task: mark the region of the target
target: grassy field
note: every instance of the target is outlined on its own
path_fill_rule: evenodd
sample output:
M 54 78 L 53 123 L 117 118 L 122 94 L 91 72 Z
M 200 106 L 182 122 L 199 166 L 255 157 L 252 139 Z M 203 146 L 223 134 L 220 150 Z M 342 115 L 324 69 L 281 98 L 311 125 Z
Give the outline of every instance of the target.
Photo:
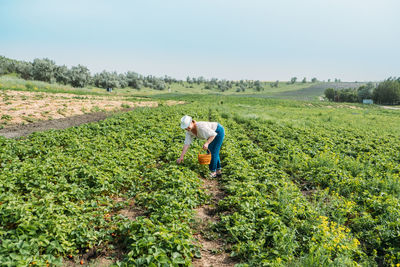
M 131 95 L 140 96 L 151 96 L 161 94 L 171 95 L 178 94 L 207 94 L 230 95 L 245 96 L 249 94 L 253 96 L 269 97 L 287 93 L 288 94 L 314 86 L 318 87 L 318 85 L 324 83 L 302 83 L 288 84 L 285 82 L 281 82 L 278 87 L 271 88 L 270 82 L 264 82 L 263 85 L 264 90 L 257 92 L 253 89 L 249 88 L 244 92 L 236 92 L 237 87 L 236 86 L 224 92 L 221 92 L 215 89 L 205 89 L 205 84 L 190 84 L 186 82 L 180 83 L 174 83 L 170 85 L 168 89 L 160 91 L 148 88 L 145 87 L 139 90 L 128 88 L 115 88 L 112 93 L 107 93 L 105 89 L 93 87 L 81 88 L 75 88 L 68 86 L 37 81 L 29 81 L 19 78 L 14 75 L 5 75 L 0 77 L 0 88 L 14 90 L 34 91 L 54 93 L 70 93 L 84 95 L 122 95 L 127 96 Z M 313 90 L 314 94 L 311 96 L 317 96 L 322 95 L 321 90 Z
M 229 257 L 230 265 L 245 266 L 395 266 L 400 263 L 400 147 L 398 142 L 400 135 L 399 110 L 388 110 L 379 106 L 317 101 L 321 89 L 308 89 L 298 84 L 253 94 L 228 92 L 220 93 L 185 86 L 163 92 L 146 89 L 140 91 L 120 89 L 108 94 L 97 88 L 77 89 L 33 82 L 33 88 L 17 78 L 8 76 L 0 78 L 2 90 L 41 90 L 45 92 L 71 92 L 132 97 L 140 96 L 155 101 L 175 100 L 186 101 L 184 105 L 139 108 L 98 122 L 62 130 L 53 130 L 14 140 L 0 137 L 0 228 L 0 265 L 5 266 L 39 265 L 77 266 L 82 264 L 124 266 L 189 266 L 201 259 Z M 179 127 L 179 119 L 185 114 L 191 114 L 195 119 L 219 121 L 226 128 L 226 137 L 221 153 L 224 176 L 215 182 L 207 179 L 207 167 L 199 165 L 196 160 L 202 141 L 195 141 L 182 166 L 176 164 L 184 139 L 184 132 Z M 199 210 L 210 209 L 208 220 L 199 220 Z M 285 96 L 302 100 L 278 99 Z M 305 94 L 313 100 L 304 100 Z M 216 197 L 218 189 L 222 195 Z
M 300 83 L 300 82 L 292 84 L 284 81 L 280 82 L 278 87 L 270 87 L 271 82 L 262 82 L 263 88 L 260 92 L 248 87 L 244 92 L 237 92 L 238 87 L 236 86 L 226 91 L 222 92 L 215 89 L 205 89 L 205 84 L 190 84 L 186 82 L 169 84 L 167 89 L 161 91 L 145 87 L 139 90 L 128 88 L 116 88 L 109 94 L 105 89 L 93 87 L 81 88 L 75 88 L 68 86 L 48 83 L 37 81 L 28 81 L 19 78 L 14 75 L 5 75 L 0 77 L 0 89 L 30 91 L 56 93 L 69 93 L 81 95 L 103 95 L 122 96 L 127 97 L 131 96 L 136 97 L 151 97 L 159 95 L 164 95 L 167 97 L 171 97 L 185 95 L 197 94 L 233 96 L 265 98 L 272 98 L 287 99 L 311 101 L 316 100 L 320 100 L 324 95 L 325 88 L 357 88 L 364 83 L 352 83 L 340 82 L 336 83 L 332 82 Z

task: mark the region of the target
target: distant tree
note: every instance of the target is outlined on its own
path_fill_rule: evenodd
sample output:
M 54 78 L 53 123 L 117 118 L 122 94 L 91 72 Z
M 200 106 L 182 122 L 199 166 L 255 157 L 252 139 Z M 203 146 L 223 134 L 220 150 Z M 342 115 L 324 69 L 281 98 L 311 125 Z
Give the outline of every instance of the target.
M 263 90 L 264 90 L 264 89 L 260 81 L 258 80 L 256 81 L 255 81 L 254 85 L 254 89 L 259 92 Z
M 217 87 L 218 79 L 216 78 L 211 78 L 210 82 L 209 83 L 209 84 L 211 88 L 216 87 Z
M 16 72 L 21 78 L 26 80 L 30 80 L 34 79 L 33 74 L 33 68 L 32 63 L 28 62 L 19 61 L 19 62 L 16 61 L 12 64 L 14 65 L 13 67 L 14 71 L 12 72 Z
M 232 88 L 234 84 L 234 82 L 232 81 L 227 81 L 227 86 L 229 89 L 233 89 Z
M 54 82 L 55 80 L 54 74 L 56 69 L 56 67 L 55 62 L 47 58 L 41 59 L 35 58 L 32 64 L 33 78 L 36 80 L 48 82 Z
M 203 76 L 199 76 L 201 77 L 198 77 L 197 81 L 200 85 L 200 83 L 205 83 L 206 81 L 206 80 Z
M 165 83 L 171 84 L 172 83 L 177 81 L 177 80 L 169 76 L 165 75 L 163 79 Z
M 119 86 L 120 88 L 124 88 L 128 87 L 128 80 L 126 76 L 127 75 L 121 74 L 118 75 L 118 80 Z
M 160 79 L 161 80 L 156 80 L 154 84 L 154 89 L 159 90 L 164 90 L 166 89 L 166 85 L 164 81 Z
M 336 93 L 335 97 L 335 101 L 340 102 L 349 102 L 353 103 L 358 102 L 357 91 L 356 89 L 352 88 L 345 88 L 347 89 L 338 90 Z
M 306 77 L 304 77 L 302 81 L 302 83 L 306 83 Z
M 140 79 L 135 81 L 135 85 L 136 86 L 132 87 L 138 90 L 142 90 L 140 89 L 143 88 L 144 84 L 143 80 Z
M 326 98 L 330 101 L 334 101 L 335 97 L 335 89 L 331 88 L 326 88 L 328 89 L 325 89 L 324 93 Z
M 116 88 L 120 87 L 119 78 L 118 74 L 115 72 L 110 72 L 104 71 L 100 73 L 94 75 L 93 80 L 95 85 L 98 87 L 106 89 L 107 88 Z
M 372 99 L 373 93 L 373 89 L 374 91 L 375 87 L 373 83 L 370 82 L 365 85 L 360 86 L 357 90 L 358 101 L 361 102 L 364 100 L 362 99 Z
M 10 73 L 15 72 L 15 61 L 7 58 L 3 56 L 0 56 L 0 75 L 6 74 Z
M 313 83 L 317 82 L 317 78 L 313 77 L 311 80 L 312 84 Z
M 397 79 L 390 77 L 384 81 L 379 84 L 373 92 L 373 98 L 374 102 L 376 102 L 380 104 L 396 104 L 400 103 L 400 83 L 399 79 Z
M 62 66 L 58 66 L 55 68 L 54 75 L 57 82 L 65 85 L 69 83 L 69 78 L 70 78 L 69 74 L 69 70 L 68 70 L 67 66 L 63 65 Z
M 329 82 L 331 82 L 331 79 L 326 80 Z
M 126 73 L 126 77 L 128 84 L 129 87 L 140 90 L 143 86 L 143 81 L 141 76 L 135 72 L 129 71 Z
M 84 87 L 89 84 L 91 80 L 91 76 L 88 68 L 84 66 L 80 65 L 76 66 L 73 66 L 70 71 L 69 74 L 70 78 L 69 79 L 71 85 L 75 87 Z
M 276 87 L 276 89 L 279 85 L 279 80 L 275 81 L 277 82 L 271 83 L 270 84 L 271 88 Z
M 229 88 L 229 87 L 226 80 L 221 80 L 217 82 L 217 87 L 219 91 L 223 92 L 228 90 Z
M 292 77 L 290 83 L 293 84 L 296 82 L 297 78 L 298 77 Z

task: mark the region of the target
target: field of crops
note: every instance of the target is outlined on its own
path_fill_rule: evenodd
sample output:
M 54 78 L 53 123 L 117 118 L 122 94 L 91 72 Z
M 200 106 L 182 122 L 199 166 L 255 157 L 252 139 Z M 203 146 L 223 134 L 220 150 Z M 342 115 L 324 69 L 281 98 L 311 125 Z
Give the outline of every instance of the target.
M 392 131 L 400 113 L 396 111 L 363 110 L 366 120 L 385 122 L 386 128 L 370 124 L 354 123 L 348 119 L 353 116 L 354 110 L 349 108 L 335 110 L 324 107 L 312 107 L 300 102 L 278 102 L 234 97 L 226 98 L 222 97 L 215 101 L 197 102 L 180 106 L 137 109 L 128 113 L 116 115 L 104 121 L 58 131 L 36 133 L 18 141 L 0 137 L 0 266 L 65 265 L 76 263 L 93 250 L 100 251 L 109 256 L 115 266 L 190 266 L 194 259 L 201 257 L 200 248 L 196 238 L 198 232 L 194 209 L 210 201 L 210 197 L 204 189 L 200 178 L 207 176 L 207 167 L 198 165 L 196 155 L 202 144 L 197 141 L 186 157 L 183 165 L 177 165 L 176 160 L 183 146 L 184 133 L 179 127 L 179 118 L 185 114 L 190 114 L 198 120 L 218 121 L 226 128 L 226 136 L 221 153 L 224 176 L 218 182 L 225 195 L 216 205 L 217 221 L 209 226 L 207 238 L 225 240 L 221 250 L 226 251 L 238 266 L 395 266 L 400 263 L 400 147 L 398 131 Z M 259 116 L 249 116 L 252 107 Z M 333 114 L 341 114 L 342 123 Z M 277 117 L 278 110 L 287 116 Z M 308 115 L 300 120 L 299 113 Z

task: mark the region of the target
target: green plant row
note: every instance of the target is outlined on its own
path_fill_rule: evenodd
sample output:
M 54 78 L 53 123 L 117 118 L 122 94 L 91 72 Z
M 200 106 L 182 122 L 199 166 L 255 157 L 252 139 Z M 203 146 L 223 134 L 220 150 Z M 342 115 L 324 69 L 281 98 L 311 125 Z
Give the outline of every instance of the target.
M 224 236 L 230 245 L 231 255 L 241 262 L 243 266 L 333 266 L 353 266 L 373 264 L 362 250 L 359 240 L 352 234 L 347 226 L 336 222 L 326 216 L 306 198 L 299 188 L 292 180 L 288 174 L 281 170 L 279 165 L 275 161 L 275 155 L 263 150 L 248 137 L 248 132 L 255 129 L 242 126 L 230 118 L 223 118 L 214 113 L 215 120 L 221 121 L 228 130 L 223 148 L 224 176 L 223 182 L 227 195 L 218 205 L 221 220 L 216 229 Z
M 302 129 L 254 120 L 241 121 L 245 127 L 253 129 L 248 134 L 249 138 L 270 155 L 274 161 L 299 187 L 303 191 L 309 194 L 311 203 L 318 207 L 325 216 L 339 224 L 344 225 L 350 229 L 352 234 L 360 241 L 363 252 L 374 259 L 377 264 L 389 266 L 400 262 L 400 245 L 399 241 L 400 217 L 400 155 L 400 147 L 396 139 L 393 135 L 382 133 L 378 135 L 371 133 L 366 133 L 356 129 L 336 127 Z
M 102 122 L 89 124 L 60 131 L 53 130 L 42 133 L 36 133 L 25 139 L 17 140 L 0 139 L 0 266 L 61 265 L 70 258 L 78 258 L 92 249 L 119 250 L 124 256 L 115 264 L 122 266 L 190 265 L 193 257 L 199 256 L 190 225 L 193 220 L 193 209 L 208 199 L 201 188 L 198 176 L 203 170 L 198 167 L 192 169 L 191 163 L 184 166 L 177 166 L 175 161 L 181 147 L 176 145 L 178 141 L 183 144 L 184 133 L 179 127 L 179 119 L 184 111 L 181 107 L 163 107 L 156 109 L 140 109 L 110 118 Z M 126 208 L 133 203 L 134 209 L 139 211 L 136 218 L 131 219 L 119 214 L 119 210 Z M 193 152 L 189 157 L 194 157 Z

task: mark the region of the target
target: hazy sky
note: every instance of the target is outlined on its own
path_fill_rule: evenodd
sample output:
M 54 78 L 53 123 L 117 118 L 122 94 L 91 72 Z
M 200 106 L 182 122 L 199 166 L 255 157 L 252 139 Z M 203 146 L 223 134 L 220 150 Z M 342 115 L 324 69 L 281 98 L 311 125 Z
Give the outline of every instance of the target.
M 222 0 L 107 0 L 0 0 L 0 54 L 9 58 L 30 61 L 36 58 L 51 58 L 58 65 L 71 66 L 81 64 L 88 67 L 92 73 L 104 70 L 121 72 L 134 71 L 144 75 L 170 76 L 184 80 L 188 76 L 228 79 L 288 80 L 293 77 L 324 80 L 338 78 L 344 81 L 382 80 L 390 76 L 400 76 L 400 1 L 396 0 Z

